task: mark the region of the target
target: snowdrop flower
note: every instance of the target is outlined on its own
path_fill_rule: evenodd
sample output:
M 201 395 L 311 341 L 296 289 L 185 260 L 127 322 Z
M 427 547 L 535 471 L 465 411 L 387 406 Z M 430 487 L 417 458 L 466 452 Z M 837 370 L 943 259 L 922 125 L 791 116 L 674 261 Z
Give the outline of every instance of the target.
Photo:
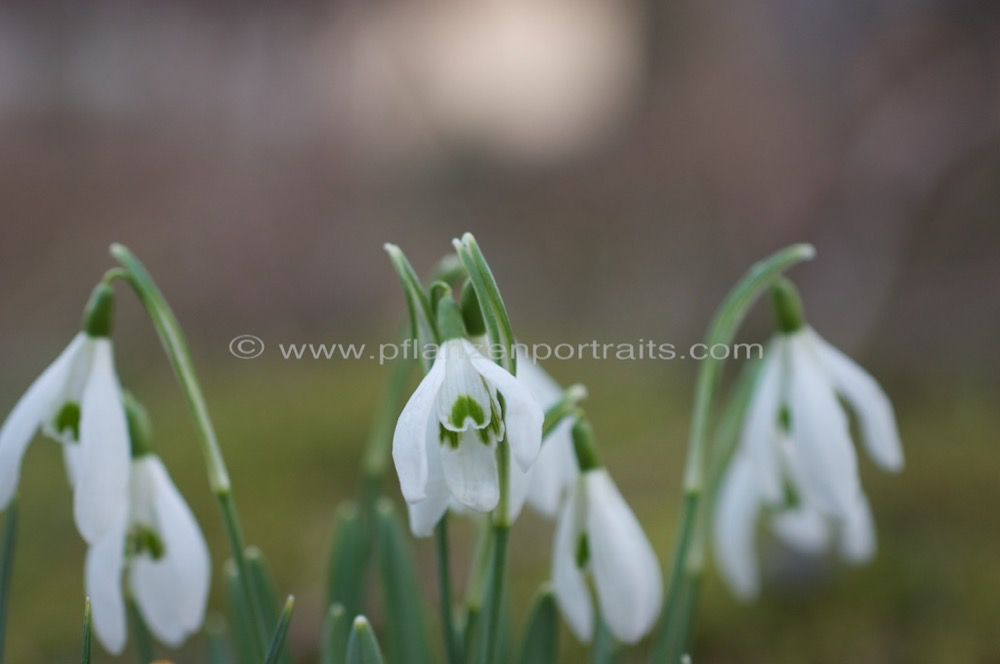
M 622 642 L 635 643 L 651 630 L 659 614 L 662 601 L 662 578 L 657 558 L 636 517 L 623 498 L 607 471 L 597 463 L 589 426 L 584 420 L 573 427 L 573 436 L 581 473 L 571 486 L 557 523 L 552 558 L 552 575 L 555 598 L 572 631 L 580 640 L 588 642 L 593 638 L 595 626 L 594 610 L 587 582 L 587 575 L 592 576 L 600 613 L 613 635 Z
M 410 529 L 418 536 L 429 535 L 452 501 L 477 512 L 489 512 L 497 506 L 500 494 L 500 481 L 496 456 L 497 443 L 507 439 L 514 467 L 525 473 L 538 457 L 544 413 L 524 385 L 508 372 L 483 355 L 467 340 L 457 306 L 450 297 L 438 302 L 442 331 L 447 340 L 438 349 L 434 363 L 405 406 L 398 420 L 393 439 L 393 457 L 403 495 L 410 505 Z
M 861 486 L 855 450 L 851 440 L 848 417 L 839 399 L 844 401 L 857 417 L 863 445 L 875 463 L 888 472 L 901 470 L 904 458 L 891 403 L 874 378 L 803 323 L 798 297 L 790 283 L 782 282 L 775 287 L 775 306 L 780 331 L 768 346 L 745 417 L 737 450 L 722 482 L 715 509 L 714 534 L 716 557 L 723 578 L 739 598 L 753 598 L 760 589 L 754 547 L 757 518 L 765 510 L 773 533 L 794 548 L 809 552 L 821 551 L 837 538 L 842 557 L 853 563 L 863 563 L 875 555 L 876 539 L 870 508 Z
M 545 439 L 537 460 L 530 472 L 527 489 L 527 503 L 540 513 L 551 518 L 557 515 L 563 497 L 576 480 L 579 472 L 574 452 L 571 431 L 576 418 L 565 418 Z M 543 409 L 547 410 L 561 401 L 564 396 L 563 388 L 518 347 L 517 376 L 525 385 Z
M 94 631 L 105 648 L 113 654 L 121 654 L 127 639 L 125 592 L 132 597 L 147 626 L 156 638 L 171 647 L 178 647 L 190 635 L 200 629 L 204 617 L 210 586 L 210 556 L 204 538 L 192 513 L 170 478 L 162 462 L 146 445 L 144 414 L 130 408 L 129 421 L 134 456 L 130 468 L 127 506 L 111 529 L 88 549 L 85 565 L 85 591 L 91 599 Z M 76 448 L 68 448 L 67 464 L 71 478 L 80 478 Z
M 95 289 L 84 318 L 84 328 L 61 354 L 33 383 L 15 406 L 0 430 L 0 509 L 5 509 L 16 492 L 23 455 L 38 431 L 77 449 L 79 470 L 74 495 L 74 514 L 77 527 L 86 542 L 94 543 L 119 520 L 127 491 L 129 458 L 129 442 L 120 386 L 115 371 L 110 333 L 114 295 L 109 285 L 101 284 Z

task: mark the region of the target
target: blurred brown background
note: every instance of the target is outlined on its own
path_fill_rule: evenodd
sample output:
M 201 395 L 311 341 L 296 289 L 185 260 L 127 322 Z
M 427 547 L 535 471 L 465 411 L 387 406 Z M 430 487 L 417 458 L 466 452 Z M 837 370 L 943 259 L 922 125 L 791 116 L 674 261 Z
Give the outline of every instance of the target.
M 5 410 L 74 332 L 86 294 L 109 264 L 108 243 L 123 241 L 145 260 L 186 326 L 237 480 L 249 483 L 243 509 L 250 538 L 269 550 L 281 587 L 307 598 L 292 637 L 307 657 L 322 609 L 319 586 L 334 503 L 353 491 L 353 472 L 382 370 L 368 363 L 239 361 L 227 353 L 230 338 L 251 332 L 269 343 L 391 341 L 404 305 L 381 245 L 392 240 L 426 271 L 463 230 L 474 231 L 494 268 L 522 340 L 696 342 L 724 291 L 752 261 L 791 241 L 814 242 L 818 260 L 795 271 L 814 327 L 874 370 L 897 399 L 910 461 L 903 477 L 870 479 L 884 550 L 877 564 L 808 599 L 766 598 L 762 611 L 738 606 L 717 587 L 707 598 L 697 662 L 857 661 L 998 662 L 1000 645 L 991 626 L 1000 605 L 982 586 L 1000 587 L 995 518 L 997 372 L 1000 361 L 1000 4 L 990 0 L 762 0 L 754 3 L 581 0 L 384 0 L 376 2 L 5 3 L 0 9 L 0 410 Z M 564 363 L 550 368 L 563 381 L 587 379 L 610 438 L 629 439 L 610 454 L 666 560 L 676 508 L 675 479 L 685 432 L 692 363 Z M 74 656 L 81 550 L 71 531 L 56 453 L 38 443 L 24 478 L 49 488 L 25 489 L 25 527 L 7 641 L 10 661 L 53 661 Z M 185 439 L 165 453 L 222 558 L 224 550 L 179 396 L 137 306 L 122 297 L 118 349 L 122 375 L 150 402 L 162 434 Z M 769 332 L 766 315 L 756 315 L 745 337 L 759 340 Z M 895 578 L 876 602 L 869 588 Z M 541 552 L 524 567 L 543 571 L 546 563 Z M 915 550 L 928 557 L 904 574 Z

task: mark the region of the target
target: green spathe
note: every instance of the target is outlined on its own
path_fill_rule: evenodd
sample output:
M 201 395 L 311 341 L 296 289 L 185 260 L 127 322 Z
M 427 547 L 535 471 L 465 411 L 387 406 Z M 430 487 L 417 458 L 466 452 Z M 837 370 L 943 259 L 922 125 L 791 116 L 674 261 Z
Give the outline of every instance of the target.
M 82 328 L 86 335 L 92 338 L 110 338 L 113 318 L 114 298 L 113 289 L 109 284 L 102 282 L 95 287 L 85 308 Z
M 777 280 L 772 287 L 772 303 L 776 324 L 780 332 L 784 334 L 792 334 L 803 328 L 805 324 L 802 301 L 797 289 L 789 279 L 782 277 Z

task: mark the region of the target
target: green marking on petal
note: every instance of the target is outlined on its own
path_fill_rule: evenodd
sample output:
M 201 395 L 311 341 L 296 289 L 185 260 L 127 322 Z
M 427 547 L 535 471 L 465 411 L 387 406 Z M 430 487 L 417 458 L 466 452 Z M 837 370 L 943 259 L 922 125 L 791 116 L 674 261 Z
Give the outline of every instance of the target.
M 62 408 L 55 417 L 55 429 L 59 434 L 70 433 L 73 440 L 79 441 L 80 405 L 74 402 L 68 402 Z
M 127 544 L 127 551 L 129 555 L 136 556 L 145 553 L 149 555 L 154 561 L 159 560 L 165 555 L 165 547 L 163 542 L 158 535 L 151 528 L 137 524 L 129 534 Z
M 472 419 L 477 429 L 483 427 L 486 423 L 485 413 L 481 405 L 468 395 L 464 395 L 457 398 L 453 405 L 449 418 L 449 422 L 455 427 L 462 427 L 467 419 Z
M 589 561 L 589 540 L 586 533 L 582 533 L 577 543 L 576 558 L 576 563 L 578 568 L 581 569 L 585 568 Z
M 786 432 L 791 432 L 791 416 L 790 411 L 787 406 L 783 405 L 779 412 L 779 426 Z
M 443 444 L 448 444 L 453 449 L 457 449 L 459 445 L 460 441 L 459 433 L 450 430 L 439 423 L 439 442 Z

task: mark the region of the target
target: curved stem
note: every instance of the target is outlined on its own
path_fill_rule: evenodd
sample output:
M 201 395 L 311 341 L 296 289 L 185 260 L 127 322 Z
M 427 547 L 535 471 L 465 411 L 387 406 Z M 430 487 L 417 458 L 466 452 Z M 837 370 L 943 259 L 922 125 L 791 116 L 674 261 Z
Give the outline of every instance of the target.
M 269 642 L 268 629 L 263 623 L 262 613 L 252 590 L 245 554 L 245 545 L 237 512 L 232 495 L 231 484 L 225 462 L 181 327 L 163 295 L 144 266 L 126 246 L 116 243 L 111 246 L 110 253 L 122 266 L 124 273 L 109 271 L 108 277 L 125 279 L 139 298 L 152 322 L 185 396 L 198 431 L 211 489 L 219 504 L 232 554 L 247 602 L 259 652 L 262 658 Z
M 480 664 L 491 664 L 496 661 L 499 637 L 500 620 L 502 609 L 504 582 L 510 526 L 506 524 L 495 523 L 493 529 L 493 556 L 489 590 L 487 596 L 488 602 L 487 611 L 483 625 L 484 629 L 479 660 Z
M 460 664 L 462 660 L 454 624 L 454 613 L 452 607 L 450 560 L 448 546 L 448 516 L 446 513 L 438 523 L 435 533 L 438 567 L 440 606 L 444 645 L 448 664 Z
M 699 588 L 700 568 L 688 570 L 689 553 L 696 538 L 695 531 L 699 518 L 705 482 L 706 446 L 711 415 L 724 360 L 709 357 L 702 363 L 698 373 L 690 434 L 683 483 L 684 506 L 675 550 L 661 630 L 654 653 L 654 660 L 677 664 L 687 645 Z M 710 324 L 705 343 L 709 346 L 731 344 L 745 316 L 763 293 L 783 272 L 799 262 L 810 259 L 816 254 L 814 248 L 806 243 L 790 246 L 755 264 L 730 292 L 720 306 Z

